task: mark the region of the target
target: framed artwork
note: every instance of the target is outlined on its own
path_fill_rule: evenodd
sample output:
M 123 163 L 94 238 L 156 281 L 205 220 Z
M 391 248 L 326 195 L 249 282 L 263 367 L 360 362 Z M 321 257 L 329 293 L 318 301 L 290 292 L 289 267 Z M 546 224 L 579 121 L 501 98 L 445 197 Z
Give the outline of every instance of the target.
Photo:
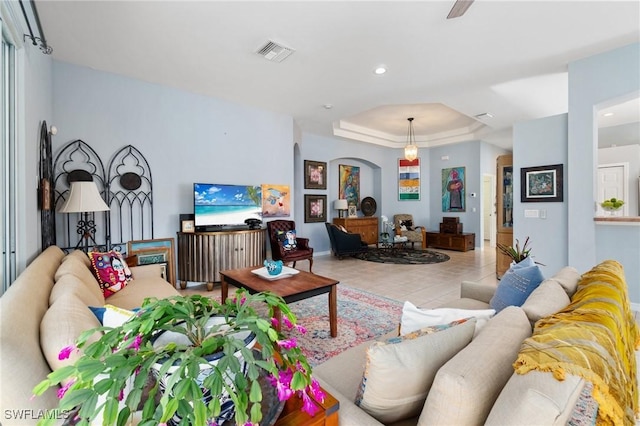
M 412 200 L 420 200 L 420 159 L 418 158 L 414 160 L 398 159 L 398 197 L 399 201 Z
M 349 205 L 348 208 L 348 217 L 351 218 L 357 218 L 357 209 L 355 205 Z
M 182 220 L 181 223 L 181 232 L 186 233 L 191 233 L 195 232 L 195 221 L 193 220 Z
M 465 167 L 457 167 L 453 168 L 442 169 L 442 212 L 465 212 Z
M 166 265 L 166 280 L 175 286 L 176 282 L 174 252 L 174 238 L 166 238 L 164 239 L 136 240 L 127 242 L 127 256 L 137 256 L 137 265 L 160 264 Z
M 261 190 L 262 194 L 262 218 L 281 217 L 286 217 L 290 216 L 290 190 L 288 185 L 268 184 L 262 184 Z
M 305 223 L 322 222 L 327 222 L 327 195 L 316 195 L 304 194 L 305 218 Z
M 556 165 L 543 166 L 537 167 L 521 168 L 521 180 L 520 184 L 521 190 L 521 202 L 563 202 L 563 164 Z
M 349 205 L 354 204 L 358 210 L 360 206 L 360 167 L 348 165 L 339 165 L 339 199 L 346 199 Z
M 304 189 L 327 189 L 327 183 L 326 185 L 327 175 L 327 162 L 321 162 L 308 160 L 304 160 Z

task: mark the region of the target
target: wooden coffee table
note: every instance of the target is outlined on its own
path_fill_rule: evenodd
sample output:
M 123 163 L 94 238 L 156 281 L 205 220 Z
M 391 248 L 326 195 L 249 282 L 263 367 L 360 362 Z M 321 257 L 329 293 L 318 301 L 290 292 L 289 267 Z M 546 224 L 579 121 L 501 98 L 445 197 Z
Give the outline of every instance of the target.
M 250 271 L 260 268 L 260 265 L 248 268 L 220 271 L 221 280 L 221 298 L 223 303 L 228 296 L 228 288 L 229 284 L 248 290 L 252 294 L 264 291 L 269 291 L 283 298 L 286 303 L 291 303 L 322 294 L 328 293 L 328 300 L 330 327 L 330 336 L 337 337 L 337 285 L 340 281 L 303 271 L 290 277 L 272 281 L 265 280 Z M 281 312 L 277 309 L 275 313 L 279 326 L 281 323 Z
M 302 411 L 302 398 L 295 396 L 286 401 L 284 408 L 274 426 L 338 426 L 339 422 L 339 409 L 340 405 L 338 400 L 324 389 L 322 389 L 325 394 L 324 402 L 319 402 L 312 398 L 311 402 L 318 410 L 313 417 Z

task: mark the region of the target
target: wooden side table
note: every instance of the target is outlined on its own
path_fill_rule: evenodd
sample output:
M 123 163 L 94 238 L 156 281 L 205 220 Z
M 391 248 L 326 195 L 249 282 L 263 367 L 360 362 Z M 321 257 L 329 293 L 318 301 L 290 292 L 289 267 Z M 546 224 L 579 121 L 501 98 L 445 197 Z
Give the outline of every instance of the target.
M 338 414 L 339 408 L 339 401 L 325 390 L 322 389 L 325 394 L 325 398 L 323 403 L 316 401 L 312 398 L 313 403 L 319 411 L 312 417 L 301 410 L 302 406 L 302 399 L 294 396 L 287 401 L 281 414 L 275 424 L 275 426 L 338 426 L 339 422 Z

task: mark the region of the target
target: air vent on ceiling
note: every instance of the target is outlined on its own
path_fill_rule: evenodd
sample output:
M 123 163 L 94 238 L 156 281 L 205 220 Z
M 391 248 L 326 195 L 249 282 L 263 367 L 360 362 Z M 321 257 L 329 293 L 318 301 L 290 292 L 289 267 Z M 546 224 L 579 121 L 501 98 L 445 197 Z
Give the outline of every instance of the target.
M 294 51 L 293 49 L 283 46 L 277 43 L 272 41 L 268 41 L 264 46 L 257 50 L 256 54 L 257 53 L 263 56 L 268 60 L 276 62 L 281 62 L 293 53 Z

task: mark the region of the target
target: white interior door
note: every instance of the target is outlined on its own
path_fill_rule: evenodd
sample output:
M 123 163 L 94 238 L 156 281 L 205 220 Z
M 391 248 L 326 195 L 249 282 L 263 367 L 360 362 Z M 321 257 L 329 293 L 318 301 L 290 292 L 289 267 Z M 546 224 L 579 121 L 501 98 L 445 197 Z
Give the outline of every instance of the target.
M 628 181 L 628 163 L 621 163 L 619 164 L 604 164 L 598 166 L 597 183 L 597 215 L 604 215 L 604 211 L 600 205 L 602 201 L 612 198 L 618 198 L 628 202 L 629 197 L 627 181 Z M 628 217 L 628 204 L 623 204 L 623 215 Z
M 496 247 L 496 242 L 497 225 L 496 222 L 496 182 L 495 184 L 496 177 L 493 175 L 483 175 L 482 207 L 483 227 L 483 241 L 489 241 L 490 247 Z

